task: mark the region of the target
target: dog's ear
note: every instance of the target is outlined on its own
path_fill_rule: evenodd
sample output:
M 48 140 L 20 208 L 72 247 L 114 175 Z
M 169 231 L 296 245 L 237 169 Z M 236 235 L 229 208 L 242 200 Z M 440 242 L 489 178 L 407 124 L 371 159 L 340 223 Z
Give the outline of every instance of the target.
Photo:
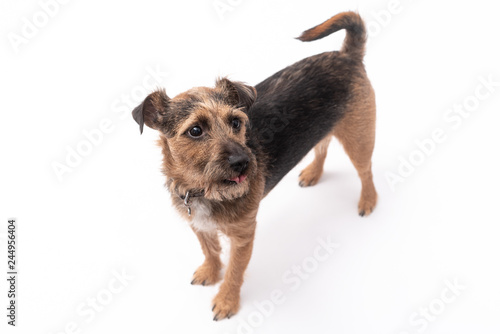
M 243 107 L 247 110 L 252 106 L 255 101 L 257 97 L 257 92 L 255 88 L 251 86 L 245 84 L 241 82 L 231 81 L 226 78 L 219 78 L 216 82 L 216 87 L 223 90 L 224 94 L 227 94 L 227 98 L 229 103 L 238 107 L 238 108 Z
M 132 111 L 132 115 L 134 119 L 139 125 L 140 129 L 140 132 L 142 135 L 144 124 L 153 129 L 159 129 L 159 127 L 163 122 L 164 117 L 166 114 L 169 107 L 170 99 L 164 90 L 157 90 L 146 97 L 144 101 Z

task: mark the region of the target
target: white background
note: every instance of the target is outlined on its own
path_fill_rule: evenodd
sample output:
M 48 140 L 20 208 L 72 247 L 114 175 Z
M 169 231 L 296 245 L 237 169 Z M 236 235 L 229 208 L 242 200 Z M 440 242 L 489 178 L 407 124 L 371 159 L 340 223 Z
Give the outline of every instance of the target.
M 18 328 L 6 326 L 6 279 L 0 279 L 1 333 L 382 333 L 499 333 L 500 292 L 498 207 L 500 179 L 498 161 L 500 85 L 482 101 L 473 98 L 482 77 L 499 83 L 498 9 L 489 1 L 399 1 L 336 1 L 232 0 L 232 9 L 219 16 L 212 1 L 70 1 L 60 7 L 40 30 L 16 51 L 9 40 L 11 32 L 21 36 L 25 18 L 32 22 L 42 9 L 38 1 L 0 1 L 1 177 L 1 262 L 6 262 L 6 219 L 18 218 L 19 245 Z M 217 323 L 212 321 L 211 301 L 218 287 L 190 286 L 191 275 L 203 259 L 196 237 L 171 207 L 160 170 L 161 152 L 155 144 L 157 134 L 147 127 L 142 137 L 129 112 L 147 93 L 141 87 L 149 68 L 167 72 L 160 84 L 171 97 L 193 86 L 211 86 L 220 74 L 254 85 L 285 66 L 310 55 L 340 48 L 344 35 L 343 31 L 314 43 L 302 43 L 292 38 L 339 12 L 358 9 L 371 31 L 365 64 L 378 98 L 377 140 L 373 160 L 374 179 L 380 197 L 375 213 L 364 219 L 356 214 L 361 182 L 338 142 L 331 145 L 323 178 L 315 188 L 300 189 L 296 178 L 312 157 L 308 156 L 261 204 L 254 251 L 242 290 L 241 310 L 237 316 Z M 387 172 L 398 173 L 401 158 L 419 157 L 417 142 L 429 138 L 436 129 L 442 129 L 446 137 L 393 191 L 386 179 Z M 95 129 L 107 118 L 113 126 L 80 162 L 59 180 L 53 168 L 54 163 L 66 164 L 67 153 L 87 140 L 83 132 Z M 326 261 L 319 263 L 297 289 L 283 278 L 293 266 L 310 262 L 320 238 L 329 238 L 340 246 Z M 466 102 L 480 102 L 461 124 L 444 120 L 449 109 Z M 283 291 L 285 301 L 264 314 L 255 305 L 269 299 L 273 289 Z M 124 271 L 134 278 L 118 293 L 107 292 L 114 273 Z M 107 304 L 91 319 L 76 312 L 79 306 L 88 311 L 87 300 L 98 297 Z M 450 304 L 439 300 L 449 281 L 464 287 Z M 419 314 L 431 306 L 429 321 Z M 135 92 L 130 108 L 123 99 Z M 392 8 L 391 17 L 380 14 Z

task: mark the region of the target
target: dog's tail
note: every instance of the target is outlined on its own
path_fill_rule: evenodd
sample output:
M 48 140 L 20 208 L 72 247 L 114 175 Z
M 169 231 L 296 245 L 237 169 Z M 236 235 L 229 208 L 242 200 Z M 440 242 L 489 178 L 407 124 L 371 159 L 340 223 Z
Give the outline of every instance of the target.
M 357 60 L 362 60 L 365 52 L 366 36 L 366 29 L 363 21 L 359 14 L 351 11 L 339 13 L 323 23 L 303 32 L 301 36 L 296 39 L 303 41 L 313 41 L 329 35 L 342 29 L 346 29 L 347 34 L 340 52 L 344 53 Z

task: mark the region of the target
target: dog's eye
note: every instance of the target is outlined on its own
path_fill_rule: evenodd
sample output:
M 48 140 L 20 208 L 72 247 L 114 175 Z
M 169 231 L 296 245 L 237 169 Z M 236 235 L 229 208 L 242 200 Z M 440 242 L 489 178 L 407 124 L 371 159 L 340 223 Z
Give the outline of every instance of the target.
M 235 129 L 239 129 L 241 125 L 241 121 L 239 119 L 235 118 L 236 119 L 233 119 L 231 123 L 233 128 Z
M 188 132 L 191 137 L 197 137 L 201 136 L 203 132 L 201 128 L 198 126 L 193 126 Z

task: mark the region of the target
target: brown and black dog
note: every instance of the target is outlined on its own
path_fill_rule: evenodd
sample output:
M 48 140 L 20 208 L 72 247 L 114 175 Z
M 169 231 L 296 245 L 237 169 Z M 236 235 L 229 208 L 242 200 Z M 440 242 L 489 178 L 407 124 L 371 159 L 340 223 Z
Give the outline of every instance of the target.
M 361 196 L 358 205 L 358 213 L 362 216 L 370 214 L 376 205 L 377 195 L 372 179 L 371 163 L 375 134 L 375 95 L 364 69 L 363 61 L 366 39 L 366 31 L 363 21 L 356 12 L 344 12 L 305 32 L 298 38 L 302 41 L 314 41 L 342 29 L 348 31 L 341 51 L 327 52 L 304 59 L 278 72 L 254 87 L 223 78 L 217 80 L 214 88 L 200 87 L 191 89 L 170 99 L 163 89 L 153 92 L 132 113 L 142 132 L 144 124 L 160 132 L 159 142 L 163 152 L 163 169 L 174 206 L 189 223 L 199 240 L 206 260 L 195 272 L 192 284 L 210 285 L 219 282 L 222 267 L 218 232 L 225 234 L 231 241 L 230 257 L 220 289 L 213 301 L 214 320 L 229 318 L 238 311 L 244 272 L 251 257 L 259 203 L 294 166 L 314 147 L 315 160 L 302 171 L 298 181 L 302 187 L 315 185 L 321 176 L 329 142 L 333 135 L 339 140 L 356 168 L 362 183 Z

